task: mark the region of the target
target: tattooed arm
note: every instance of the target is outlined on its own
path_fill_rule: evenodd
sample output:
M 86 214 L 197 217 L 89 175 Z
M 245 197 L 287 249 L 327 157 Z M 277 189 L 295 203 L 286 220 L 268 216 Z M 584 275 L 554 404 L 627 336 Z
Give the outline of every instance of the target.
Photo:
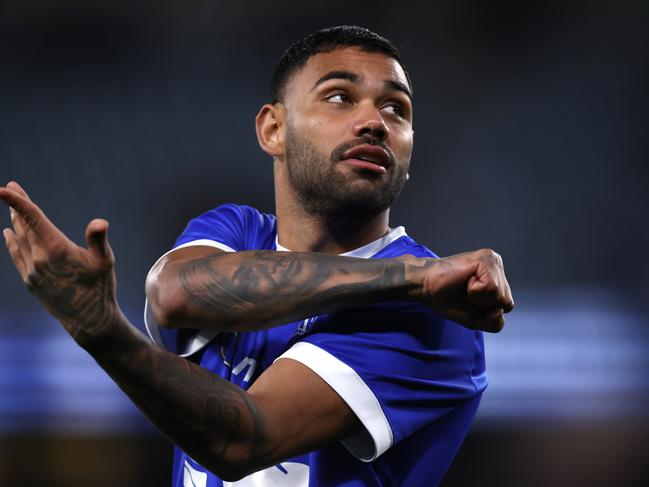
M 247 392 L 188 361 L 161 349 L 152 343 L 128 322 L 117 304 L 113 254 L 107 240 L 108 223 L 104 220 L 93 220 L 86 229 L 87 249 L 76 245 L 54 226 L 15 182 L 0 188 L 0 198 L 10 206 L 13 229 L 4 229 L 3 234 L 12 260 L 24 283 L 50 313 L 59 320 L 67 332 L 88 352 L 160 431 L 197 461 L 224 480 L 236 480 L 251 472 L 344 438 L 360 428 L 358 420 L 346 404 L 320 377 L 303 365 L 289 359 L 279 360 L 264 373 Z
M 209 328 L 231 331 L 243 331 L 270 327 L 326 312 L 330 312 L 387 300 L 419 300 L 450 319 L 470 327 L 490 331 L 499 331 L 504 323 L 503 314 L 511 310 L 513 303 L 500 256 L 489 249 L 466 253 L 442 259 L 417 258 L 410 256 L 387 259 L 363 259 L 330 255 L 320 253 L 259 251 L 227 252 L 204 246 L 181 248 L 167 255 L 156 264 L 148 276 L 146 288 L 149 305 L 159 324 L 169 328 Z
M 243 331 L 270 327 L 322 313 L 392 298 L 407 299 L 408 294 L 414 292 L 417 285 L 406 277 L 406 263 L 396 259 L 358 259 L 317 253 L 260 251 L 226 252 L 207 247 L 187 247 L 171 253 L 153 268 L 147 279 L 147 295 L 149 304 L 160 325 L 168 327 L 193 327 L 226 329 L 230 331 Z

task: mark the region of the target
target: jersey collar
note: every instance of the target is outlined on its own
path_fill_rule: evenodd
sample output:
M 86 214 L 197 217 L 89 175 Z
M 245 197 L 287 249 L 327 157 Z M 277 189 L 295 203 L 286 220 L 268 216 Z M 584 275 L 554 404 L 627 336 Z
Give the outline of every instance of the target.
M 402 225 L 390 230 L 387 234 L 380 238 L 363 246 L 353 250 L 338 255 L 342 256 L 362 258 L 370 258 L 387 246 L 399 238 L 406 235 L 405 229 Z M 276 250 L 279 251 L 292 251 L 284 247 L 279 244 L 277 234 L 275 240 Z

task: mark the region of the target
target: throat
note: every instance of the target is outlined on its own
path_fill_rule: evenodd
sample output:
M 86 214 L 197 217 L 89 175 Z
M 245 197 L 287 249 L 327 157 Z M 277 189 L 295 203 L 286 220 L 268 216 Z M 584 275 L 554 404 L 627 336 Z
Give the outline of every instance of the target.
M 282 215 L 278 212 L 278 243 L 283 247 L 292 251 L 319 252 L 331 254 L 339 254 L 346 253 L 368 244 L 386 235 L 389 231 L 388 222 L 389 210 L 385 210 L 378 215 L 361 217 L 357 216 L 303 215 L 290 217 Z

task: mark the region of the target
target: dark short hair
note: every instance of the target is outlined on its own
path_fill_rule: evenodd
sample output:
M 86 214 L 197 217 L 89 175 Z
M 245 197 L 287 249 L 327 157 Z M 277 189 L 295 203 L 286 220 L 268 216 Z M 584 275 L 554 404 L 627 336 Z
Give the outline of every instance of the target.
M 365 28 L 356 26 L 337 26 L 319 30 L 292 44 L 284 53 L 276 65 L 273 73 L 270 91 L 271 103 L 282 101 L 286 85 L 291 76 L 298 70 L 305 65 L 309 58 L 317 54 L 329 52 L 339 48 L 352 47 L 357 47 L 368 53 L 382 53 L 396 60 L 404 70 L 408 83 L 412 89 L 410 78 L 403 64 L 399 50 L 387 39 Z

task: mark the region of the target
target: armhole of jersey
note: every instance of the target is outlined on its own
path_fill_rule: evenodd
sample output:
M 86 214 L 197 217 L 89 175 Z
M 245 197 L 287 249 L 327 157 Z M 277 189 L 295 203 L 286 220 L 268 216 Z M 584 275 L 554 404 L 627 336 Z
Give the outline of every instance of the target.
M 393 443 L 393 435 L 392 430 L 378 400 L 370 388 L 352 368 L 325 350 L 307 342 L 298 342 L 277 359 L 288 358 L 298 361 L 311 369 L 330 385 L 349 406 L 359 419 L 364 427 L 363 431 L 342 441 L 343 445 L 358 459 L 364 462 L 372 462 L 391 447 Z
M 144 315 L 144 321 L 147 332 L 152 341 L 163 348 L 184 357 L 190 356 L 201 349 L 220 332 L 213 330 L 200 330 L 188 340 L 182 350 L 177 349 L 176 339 L 177 331 L 172 329 L 167 330 L 160 327 L 156 321 L 148 305 L 148 299 L 145 298 Z M 220 242 L 207 239 L 201 239 L 188 242 L 168 251 L 159 258 L 149 270 L 149 274 L 154 267 L 165 257 L 171 253 L 182 248 L 193 246 L 207 246 L 217 248 L 227 252 L 234 252 L 234 249 Z

